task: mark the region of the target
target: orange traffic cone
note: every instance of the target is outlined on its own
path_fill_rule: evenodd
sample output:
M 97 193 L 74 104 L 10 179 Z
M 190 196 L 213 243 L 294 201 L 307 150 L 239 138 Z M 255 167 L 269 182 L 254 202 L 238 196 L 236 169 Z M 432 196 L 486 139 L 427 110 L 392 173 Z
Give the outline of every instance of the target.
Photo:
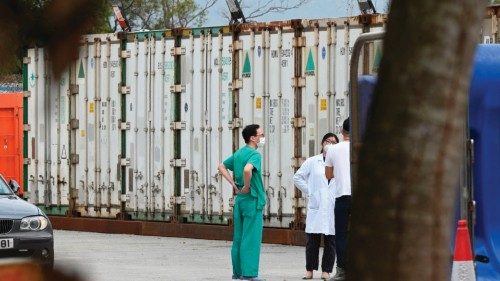
M 467 226 L 467 220 L 459 220 L 456 234 L 455 245 L 454 259 L 453 260 L 451 281 L 475 281 L 476 279 L 471 246 L 470 242 L 470 238 Z

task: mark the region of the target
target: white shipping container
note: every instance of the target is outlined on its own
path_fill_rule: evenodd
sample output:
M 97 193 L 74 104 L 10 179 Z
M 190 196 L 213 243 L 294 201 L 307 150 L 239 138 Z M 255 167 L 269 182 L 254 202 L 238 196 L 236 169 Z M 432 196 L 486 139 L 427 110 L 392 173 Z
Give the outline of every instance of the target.
M 264 212 L 267 226 L 288 227 L 293 221 L 296 215 L 303 215 L 305 202 L 294 187 L 292 179 L 295 171 L 306 158 L 320 153 L 320 140 L 326 132 L 339 132 L 339 127 L 348 115 L 348 82 L 347 78 L 351 49 L 356 38 L 361 32 L 361 27 L 342 21 L 338 24 L 329 20 L 302 21 L 303 28 L 298 35 L 290 22 L 286 22 L 273 28 L 268 28 L 261 31 L 252 31 L 241 34 L 242 48 L 240 59 L 243 86 L 240 93 L 240 111 L 244 125 L 252 123 L 263 124 L 268 143 L 263 150 L 264 160 L 264 180 L 268 197 L 268 203 Z M 372 31 L 382 30 L 382 25 L 372 27 Z M 301 140 L 298 144 L 294 134 L 299 134 Z M 250 64 L 251 73 L 247 72 Z M 254 104 L 251 109 L 247 104 Z
M 483 22 L 480 35 L 480 43 L 491 44 L 496 44 L 500 43 L 500 36 L 499 32 L 500 24 L 500 5 L 495 5 L 488 7 Z
M 75 143 L 74 154 L 76 158 L 73 164 L 75 171 L 75 187 L 78 195 L 75 202 L 77 212 L 84 216 L 115 217 L 119 206 L 119 192 L 120 180 L 118 176 L 118 168 L 120 163 L 119 154 L 119 145 L 120 133 L 119 126 L 120 98 L 118 86 L 121 80 L 120 57 L 120 42 L 115 34 L 102 34 L 82 37 L 79 60 L 74 64 L 73 79 L 76 83 L 78 90 L 74 95 L 76 104 L 74 117 L 79 124 L 75 135 Z
M 263 177 L 268 201 L 264 211 L 265 225 L 284 228 L 303 225 L 304 207 L 307 201 L 293 185 L 292 176 L 304 159 L 319 153 L 321 137 L 328 132 L 339 133 L 339 127 L 349 113 L 348 76 L 351 50 L 356 38 L 364 31 L 382 31 L 384 20 L 383 16 L 372 16 L 370 25 L 363 26 L 357 17 L 349 18 L 242 24 L 238 27 L 221 27 L 82 36 L 78 59 L 57 80 L 47 75 L 49 62 L 43 49 L 28 49 L 28 110 L 29 135 L 28 160 L 28 189 L 31 202 L 44 206 L 48 214 L 62 214 L 66 210 L 85 216 L 114 218 L 118 215 L 147 220 L 178 220 L 200 223 L 227 223 L 231 220 L 233 191 L 217 172 L 217 166 L 235 150 L 245 144 L 240 133 L 244 126 L 255 123 L 263 126 L 267 141 L 263 150 Z M 365 70 L 376 70 L 380 45 L 370 45 Z
M 67 91 L 69 82 L 68 75 L 64 74 L 57 80 L 51 75 L 48 54 L 41 48 L 28 49 L 28 56 L 25 61 L 28 65 L 27 70 L 27 91 L 25 95 L 28 102 L 28 125 L 24 129 L 28 131 L 27 138 L 28 159 L 25 159 L 25 167 L 28 176 L 26 184 L 28 191 L 27 196 L 42 207 L 51 207 L 60 208 L 68 204 L 67 194 L 69 190 L 69 172 L 68 168 L 69 150 L 69 140 L 67 128 L 69 107 L 68 93 Z

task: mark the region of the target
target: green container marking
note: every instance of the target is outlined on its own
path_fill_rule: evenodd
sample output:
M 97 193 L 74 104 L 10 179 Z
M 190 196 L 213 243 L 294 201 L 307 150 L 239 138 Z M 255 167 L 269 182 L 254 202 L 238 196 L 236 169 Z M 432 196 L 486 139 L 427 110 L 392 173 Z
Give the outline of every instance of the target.
M 181 159 L 181 134 L 180 130 L 174 130 L 174 159 Z M 174 170 L 174 196 L 181 196 L 181 168 L 177 166 Z M 177 122 L 181 121 L 181 98 L 180 94 L 174 94 L 174 106 L 175 104 L 174 113 L 174 121 Z M 175 84 L 181 84 L 181 56 L 175 56 L 174 61 L 174 65 L 175 69 L 174 78 Z M 181 37 L 178 35 L 175 39 L 175 47 L 181 47 Z M 176 204 L 174 214 L 179 215 L 181 214 L 181 206 Z
M 245 78 L 251 77 L 251 64 L 249 59 L 248 52 L 245 53 L 244 67 L 243 65 L 242 77 L 247 77 Z
M 305 74 L 308 75 L 314 75 L 315 71 L 315 65 L 313 56 L 312 51 L 312 49 L 309 49 L 309 52 L 307 61 Z
M 163 37 L 164 31 L 149 31 L 145 32 L 136 32 L 135 34 L 137 37 L 138 41 L 143 41 L 149 38 L 161 39 Z
M 187 222 L 190 223 L 207 224 L 228 225 L 228 220 L 233 217 L 225 215 L 221 218 L 220 216 L 212 216 L 211 220 L 207 215 L 203 216 L 199 214 L 195 214 L 191 216 L 186 216 L 187 218 Z
M 199 214 L 192 215 L 194 216 L 188 215 L 182 215 L 180 220 L 187 223 L 206 224 L 224 225 L 228 225 L 228 220 L 233 217 L 229 215 L 225 215 L 221 218 L 219 215 L 214 215 L 210 220 L 208 216 L 203 216 Z M 169 213 L 163 214 L 159 212 L 155 212 L 154 214 L 150 213 L 148 214 L 144 212 L 135 212 L 131 211 L 133 212 L 128 212 L 132 220 L 141 221 L 152 221 L 169 222 L 172 215 L 173 214 Z
M 374 72 L 378 72 L 382 56 L 382 51 L 379 45 L 376 49 L 375 53 L 373 66 L 372 71 Z
M 120 116 L 122 122 L 126 122 L 127 118 L 126 117 L 126 102 L 127 104 L 126 97 L 128 95 L 121 95 L 120 100 L 121 111 Z M 121 86 L 126 86 L 126 59 L 122 57 L 120 66 L 121 68 Z M 122 166 L 120 170 L 121 172 L 121 194 L 126 194 L 126 166 Z M 122 129 L 121 136 L 121 158 L 126 158 L 126 131 Z M 121 50 L 126 50 L 127 39 L 126 35 L 121 41 Z
M 164 214 L 157 212 L 153 213 L 137 212 L 128 212 L 132 220 L 145 221 L 156 221 L 167 222 L 168 220 L 171 215 Z
M 23 91 L 27 91 L 28 89 L 28 66 L 27 64 L 23 64 L 22 72 L 23 74 Z M 28 132 L 24 130 L 23 135 L 23 157 L 24 159 L 28 158 Z M 28 191 L 28 165 L 24 163 L 23 168 L 23 189 L 25 192 Z M 24 96 L 23 101 L 23 124 L 27 124 L 28 122 L 28 98 Z M 26 50 L 25 54 L 27 57 L 27 52 Z
M 60 207 L 55 206 L 47 207 L 45 205 L 41 204 L 37 204 L 37 207 L 41 209 L 46 215 L 53 216 L 64 216 L 68 213 L 69 209 L 69 206 L 65 205 L 61 205 Z
M 83 64 L 83 60 L 80 60 L 80 64 L 78 78 L 85 78 L 85 74 Z
M 210 27 L 196 28 L 192 28 L 192 32 L 193 36 L 199 36 L 203 34 L 206 35 L 208 34 L 217 35 L 222 32 L 223 34 L 223 27 L 221 26 L 217 26 L 215 27 Z

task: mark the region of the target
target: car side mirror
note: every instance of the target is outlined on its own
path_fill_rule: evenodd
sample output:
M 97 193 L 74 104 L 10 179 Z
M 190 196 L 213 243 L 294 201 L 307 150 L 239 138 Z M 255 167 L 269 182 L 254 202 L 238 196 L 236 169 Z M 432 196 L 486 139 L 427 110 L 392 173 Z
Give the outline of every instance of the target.
M 9 185 L 12 191 L 17 194 L 20 189 L 20 185 L 15 180 L 11 179 L 9 182 Z

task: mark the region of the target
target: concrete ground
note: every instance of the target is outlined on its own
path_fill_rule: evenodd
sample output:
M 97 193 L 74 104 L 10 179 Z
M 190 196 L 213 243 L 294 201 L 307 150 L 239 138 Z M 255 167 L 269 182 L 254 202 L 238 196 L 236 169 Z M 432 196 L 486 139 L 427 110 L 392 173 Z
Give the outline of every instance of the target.
M 55 261 L 56 267 L 78 272 L 88 281 L 119 281 L 160 280 L 164 281 L 179 280 L 231 280 L 231 263 L 230 254 L 231 242 L 178 238 L 92 233 L 54 230 L 55 248 Z M 263 244 L 261 253 L 260 272 L 261 277 L 269 281 L 294 280 L 300 280 L 305 271 L 305 247 Z M 321 272 L 315 272 L 315 279 L 319 280 Z

